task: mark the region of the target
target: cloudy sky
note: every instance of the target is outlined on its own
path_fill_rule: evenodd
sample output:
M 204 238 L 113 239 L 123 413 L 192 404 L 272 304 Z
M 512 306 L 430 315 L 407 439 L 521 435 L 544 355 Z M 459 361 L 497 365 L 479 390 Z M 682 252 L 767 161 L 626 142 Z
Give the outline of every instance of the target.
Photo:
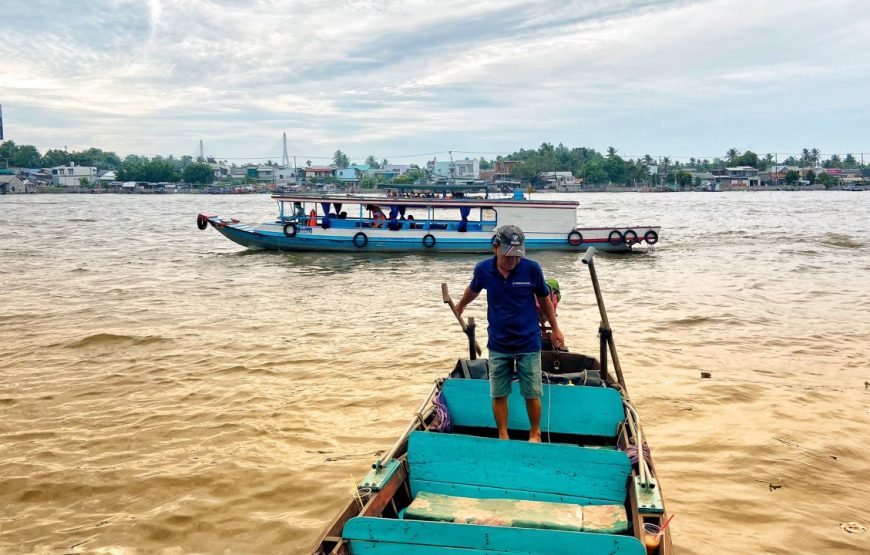
M 432 153 L 491 157 L 548 142 L 605 149 L 612 144 L 625 158 L 642 155 L 711 158 L 732 147 L 760 152 L 794 153 L 813 146 L 825 153 L 870 152 L 870 3 L 866 0 L 658 0 L 476 0 L 342 0 L 248 1 L 210 0 L 88 1 L 0 0 L 0 94 L 7 140 L 49 148 L 78 150 L 93 146 L 122 154 L 195 154 L 202 139 L 206 154 L 232 160 L 281 159 L 283 131 L 287 133 L 289 154 L 319 163 L 340 148 L 357 161 L 370 154 L 396 162 L 423 162 Z

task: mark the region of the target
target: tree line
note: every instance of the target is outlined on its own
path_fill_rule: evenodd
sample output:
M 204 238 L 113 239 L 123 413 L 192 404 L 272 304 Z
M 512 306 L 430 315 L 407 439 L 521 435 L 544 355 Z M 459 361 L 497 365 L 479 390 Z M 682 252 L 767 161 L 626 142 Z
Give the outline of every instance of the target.
M 730 166 L 748 166 L 764 171 L 776 165 L 849 169 L 864 167 L 851 153 L 841 157 L 835 153 L 824 160 L 818 148 L 804 148 L 799 156 L 792 155 L 780 161 L 774 154 L 760 155 L 749 150 L 742 152 L 735 148 L 728 149 L 723 157 L 716 157 L 711 160 L 690 158 L 685 163 L 666 157 L 654 158 L 648 154 L 641 157 L 624 159 L 613 146 L 604 153 L 585 147 L 568 147 L 562 144 L 543 143 L 536 149 L 521 149 L 506 156 L 499 156 L 492 160 L 481 157 L 479 161 L 481 170 L 493 169 L 495 163 L 509 160 L 521 162 L 511 170 L 512 177 L 537 186 L 544 181 L 548 172 L 568 172 L 590 184 L 633 184 L 658 180 L 685 186 L 692 183 L 691 171 L 703 172 Z M 33 145 L 16 145 L 12 140 L 0 143 L 0 167 L 43 168 L 74 164 L 84 166 L 93 166 L 100 170 L 116 170 L 117 181 L 180 182 L 209 184 L 215 179 L 211 166 L 188 155 L 177 158 L 172 155 L 149 157 L 129 155 L 122 160 L 116 153 L 95 148 L 70 152 L 65 150 L 51 149 L 42 154 Z M 335 151 L 331 163 L 340 169 L 351 167 L 352 161 L 341 149 Z M 373 170 L 389 166 L 389 161 L 371 154 L 365 160 L 365 164 Z M 412 175 L 395 178 L 401 182 L 412 182 L 426 173 L 414 165 Z M 378 177 L 367 178 L 373 183 L 363 183 L 372 186 L 379 183 Z M 266 165 L 277 165 L 270 161 Z M 310 159 L 305 165 L 311 166 Z
M 206 163 L 194 160 L 193 156 L 184 156 L 177 158 L 171 155 L 167 157 L 158 156 L 152 157 L 129 155 L 122 160 L 116 153 L 95 148 L 69 152 L 65 150 L 51 149 L 42 154 L 33 145 L 16 145 L 14 141 L 9 140 L 0 143 L 0 167 L 39 168 L 48 168 L 73 164 L 80 166 L 95 166 L 99 172 L 115 170 L 117 181 L 174 182 L 182 181 L 197 184 L 208 184 L 214 181 L 213 169 Z

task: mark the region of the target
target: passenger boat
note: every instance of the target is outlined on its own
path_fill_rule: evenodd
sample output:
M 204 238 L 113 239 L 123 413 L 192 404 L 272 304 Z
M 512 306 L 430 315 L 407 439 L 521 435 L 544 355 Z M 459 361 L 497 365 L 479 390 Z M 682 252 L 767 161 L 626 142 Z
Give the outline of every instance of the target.
M 469 357 L 460 359 L 447 379 L 439 379 L 398 442 L 374 463 L 352 498 L 326 528 L 311 552 L 317 554 L 432 554 L 475 553 L 672 555 L 673 551 L 668 519 L 638 416 L 627 391 L 594 270 L 591 248 L 583 258 L 590 268 L 602 318 L 600 361 L 580 354 L 549 349 L 549 331 L 542 323 L 544 386 L 541 423 L 543 443 L 528 443 L 529 421 L 516 382 L 508 399 L 510 440 L 499 440 L 491 408 L 486 360 L 477 357 L 473 318 L 467 324 L 458 316 L 468 336 Z M 607 353 L 611 354 L 615 374 L 608 370 Z M 453 308 L 446 286 L 442 285 L 445 301 Z
M 491 251 L 492 236 L 497 227 L 508 224 L 517 225 L 524 231 L 526 248 L 533 251 L 542 250 L 582 251 L 591 246 L 603 251 L 628 252 L 641 243 L 652 245 L 658 242 L 660 227 L 647 225 L 600 227 L 577 227 L 577 201 L 529 200 L 520 193 L 511 198 L 443 198 L 402 196 L 373 196 L 284 194 L 271 197 L 278 202 L 278 217 L 272 221 L 253 226 L 233 218 L 210 213 L 199 213 L 197 226 L 203 230 L 210 225 L 232 241 L 249 248 L 297 251 L 447 252 L 480 253 Z

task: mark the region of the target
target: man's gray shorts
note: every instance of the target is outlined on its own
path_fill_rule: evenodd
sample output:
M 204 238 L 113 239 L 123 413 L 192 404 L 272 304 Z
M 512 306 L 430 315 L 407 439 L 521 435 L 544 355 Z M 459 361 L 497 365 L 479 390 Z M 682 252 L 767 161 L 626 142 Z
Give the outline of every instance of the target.
M 512 354 L 502 353 L 489 349 L 489 375 L 492 398 L 507 397 L 511 391 L 511 385 L 515 368 L 518 375 L 521 395 L 527 399 L 540 399 L 542 395 L 542 382 L 541 355 L 540 351 Z

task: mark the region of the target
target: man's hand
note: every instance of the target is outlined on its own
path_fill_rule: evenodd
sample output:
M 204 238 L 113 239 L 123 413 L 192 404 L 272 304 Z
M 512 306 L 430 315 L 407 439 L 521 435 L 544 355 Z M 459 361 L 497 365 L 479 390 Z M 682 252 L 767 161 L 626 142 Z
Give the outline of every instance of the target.
M 471 302 L 477 297 L 479 293 L 475 293 L 468 286 L 464 291 L 463 295 L 459 302 L 454 306 L 455 313 L 457 317 L 461 316 L 467 306 Z
M 564 348 L 564 335 L 558 327 L 553 329 L 551 334 L 553 346 L 558 349 Z

